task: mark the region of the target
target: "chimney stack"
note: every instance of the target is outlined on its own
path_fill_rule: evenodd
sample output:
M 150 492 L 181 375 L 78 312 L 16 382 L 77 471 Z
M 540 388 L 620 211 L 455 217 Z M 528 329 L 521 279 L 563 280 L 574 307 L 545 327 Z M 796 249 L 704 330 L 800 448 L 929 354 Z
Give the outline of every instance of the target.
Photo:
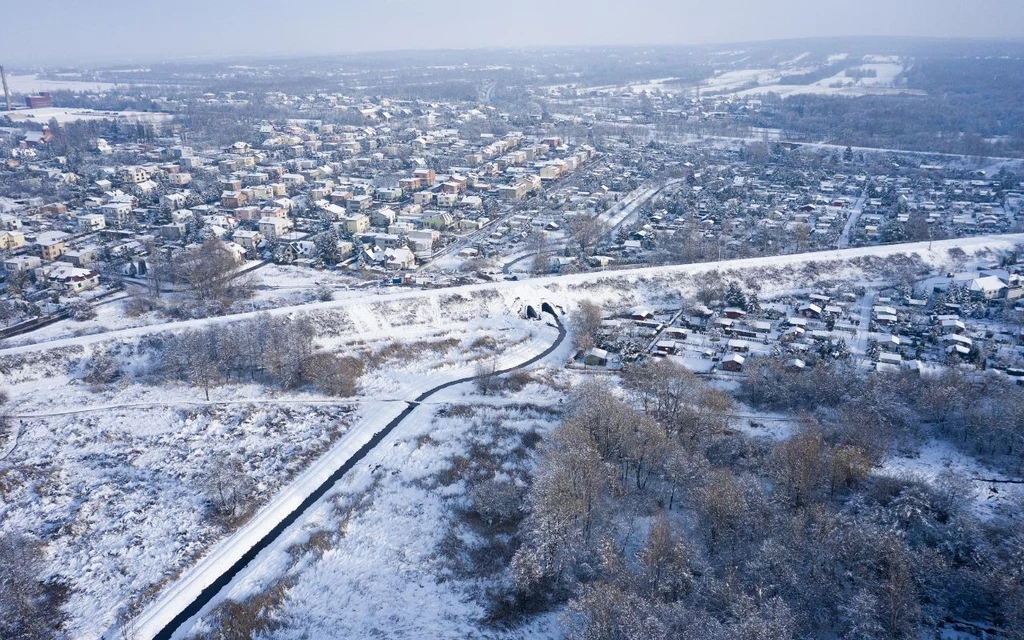
M 2 82 L 6 103 L 7 112 L 11 112 L 13 110 L 12 108 L 11 97 L 6 74 L 4 70 L 3 66 L 0 66 L 0 79 Z

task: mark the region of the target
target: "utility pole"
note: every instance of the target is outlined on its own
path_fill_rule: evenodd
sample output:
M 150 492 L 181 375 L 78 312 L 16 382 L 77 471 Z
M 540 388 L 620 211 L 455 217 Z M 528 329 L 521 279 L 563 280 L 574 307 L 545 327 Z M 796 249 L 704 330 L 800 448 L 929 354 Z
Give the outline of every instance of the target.
M 0 79 L 2 79 L 2 83 L 6 102 L 6 108 L 7 112 L 13 111 L 10 92 L 5 71 L 3 66 L 0 66 Z

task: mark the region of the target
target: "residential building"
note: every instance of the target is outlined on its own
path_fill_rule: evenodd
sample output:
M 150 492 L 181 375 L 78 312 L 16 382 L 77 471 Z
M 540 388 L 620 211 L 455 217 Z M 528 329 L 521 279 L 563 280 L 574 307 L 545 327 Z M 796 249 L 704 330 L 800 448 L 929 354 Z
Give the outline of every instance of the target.
M 346 232 L 353 235 L 367 231 L 370 227 L 370 217 L 364 214 L 357 214 L 344 217 L 341 220 L 342 223 Z
M 99 207 L 99 210 L 105 219 L 107 226 L 119 228 L 129 223 L 132 215 L 132 203 L 129 201 L 113 201 Z
M 273 217 L 264 217 L 258 222 L 259 231 L 266 239 L 274 240 L 280 237 L 292 229 L 294 224 L 289 218 Z
M 433 186 L 436 182 L 436 172 L 432 169 L 417 169 L 413 171 L 413 177 L 420 179 L 421 183 L 426 186 Z
M 45 272 L 46 279 L 50 282 L 59 286 L 71 292 L 77 293 L 97 287 L 99 284 L 99 274 L 95 271 L 72 266 L 59 265 L 48 269 Z
M 150 180 L 151 176 L 149 171 L 142 167 L 135 166 L 133 167 L 123 167 L 118 172 L 118 177 L 122 182 L 132 184 L 138 184 L 146 182 Z
M 348 211 L 353 213 L 363 211 L 369 209 L 372 205 L 373 200 L 371 196 L 367 195 L 356 195 L 346 201 L 346 208 Z
M 161 196 L 161 206 L 171 210 L 177 210 L 185 207 L 187 197 L 185 193 L 172 193 Z
M 22 255 L 9 258 L 4 261 L 4 268 L 8 273 L 19 272 L 27 272 L 40 267 L 43 263 L 38 256 Z
M 263 237 L 259 231 L 247 230 L 236 230 L 233 236 L 234 241 L 247 250 L 255 250 L 263 238 Z
M 22 248 L 26 245 L 25 237 L 23 233 L 19 231 L 4 231 L 0 233 L 0 250 L 11 250 L 11 251 Z
M 100 214 L 85 214 L 77 217 L 77 226 L 80 233 L 88 233 L 98 231 L 106 227 L 106 219 L 104 215 Z
M 68 234 L 61 232 L 46 232 L 39 235 L 36 243 L 39 248 L 40 256 L 43 260 L 52 261 L 57 259 L 67 251 L 65 240 Z

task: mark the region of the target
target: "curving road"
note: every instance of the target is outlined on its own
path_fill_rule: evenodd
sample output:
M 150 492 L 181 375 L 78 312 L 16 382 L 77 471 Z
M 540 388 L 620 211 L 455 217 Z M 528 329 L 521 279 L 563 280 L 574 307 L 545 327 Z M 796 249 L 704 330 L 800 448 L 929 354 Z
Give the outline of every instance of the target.
M 324 496 L 339 480 L 372 451 L 419 406 L 433 394 L 453 386 L 474 381 L 484 376 L 468 376 L 438 385 L 422 393 L 414 399 L 406 402 L 406 407 L 349 457 L 314 490 L 254 544 L 228 566 L 220 566 L 216 563 L 210 563 L 205 572 L 187 573 L 167 590 L 165 597 L 154 602 L 133 621 L 132 637 L 151 638 L 169 640 L 194 616 L 201 612 L 231 581 L 248 567 L 258 555 L 278 539 Z M 500 375 L 527 368 L 548 357 L 562 344 L 568 332 L 557 315 L 552 314 L 559 333 L 553 343 L 542 352 L 517 365 L 493 372 L 486 375 Z M 103 637 L 113 640 L 121 635 L 121 629 L 112 628 Z M 174 615 L 169 622 L 164 622 L 172 611 Z M 221 554 L 230 550 L 222 548 L 218 550 Z

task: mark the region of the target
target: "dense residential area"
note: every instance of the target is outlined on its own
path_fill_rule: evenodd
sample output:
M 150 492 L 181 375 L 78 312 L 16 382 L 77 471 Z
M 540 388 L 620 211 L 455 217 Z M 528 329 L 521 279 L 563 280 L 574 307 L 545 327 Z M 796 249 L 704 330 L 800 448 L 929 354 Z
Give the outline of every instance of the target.
M 292 638 L 809 639 L 1024 639 L 1024 225 L 1023 45 L 1018 41 L 878 37 L 677 46 L 528 47 L 299 55 L 116 57 L 106 64 L 4 62 L 0 128 L 0 638 Z

